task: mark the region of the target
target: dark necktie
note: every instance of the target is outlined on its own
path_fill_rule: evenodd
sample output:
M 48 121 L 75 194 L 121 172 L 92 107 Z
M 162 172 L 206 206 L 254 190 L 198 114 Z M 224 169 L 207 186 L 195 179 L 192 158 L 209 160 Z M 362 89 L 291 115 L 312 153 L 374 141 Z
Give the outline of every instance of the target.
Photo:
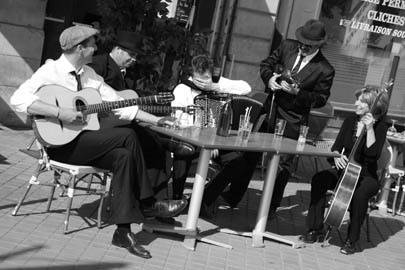
M 82 86 L 80 76 L 80 74 L 79 74 L 74 71 L 70 72 L 75 78 L 77 82 L 77 91 L 79 91 L 83 89 Z
M 298 62 L 294 67 L 291 72 L 292 75 L 296 75 L 298 72 L 302 62 L 304 58 L 304 56 L 305 55 L 299 54 L 299 58 Z

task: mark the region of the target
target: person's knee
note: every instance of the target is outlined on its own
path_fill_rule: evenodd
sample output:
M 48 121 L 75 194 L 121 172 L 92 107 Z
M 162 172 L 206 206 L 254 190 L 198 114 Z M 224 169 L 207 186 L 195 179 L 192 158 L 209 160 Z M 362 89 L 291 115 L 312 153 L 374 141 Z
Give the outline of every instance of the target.
M 313 177 L 311 181 L 311 185 L 312 189 L 320 189 L 320 187 L 326 186 L 326 182 L 329 176 L 329 175 L 326 171 L 322 171 L 317 173 L 313 176 Z
M 114 154 L 115 156 L 115 163 L 119 165 L 122 164 L 134 163 L 133 162 L 133 157 L 132 152 L 125 148 L 118 148 L 120 149 L 116 149 Z

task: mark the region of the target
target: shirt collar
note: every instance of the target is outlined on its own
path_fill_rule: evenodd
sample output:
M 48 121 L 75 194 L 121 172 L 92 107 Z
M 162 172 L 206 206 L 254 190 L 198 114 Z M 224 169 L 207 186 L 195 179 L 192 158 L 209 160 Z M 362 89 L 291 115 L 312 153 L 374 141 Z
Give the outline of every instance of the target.
M 77 72 L 77 74 L 81 75 L 84 71 L 83 67 L 82 67 L 77 71 L 70 61 L 68 60 L 64 54 L 62 54 L 59 59 L 60 65 L 59 67 L 64 71 L 67 73 L 76 72 Z

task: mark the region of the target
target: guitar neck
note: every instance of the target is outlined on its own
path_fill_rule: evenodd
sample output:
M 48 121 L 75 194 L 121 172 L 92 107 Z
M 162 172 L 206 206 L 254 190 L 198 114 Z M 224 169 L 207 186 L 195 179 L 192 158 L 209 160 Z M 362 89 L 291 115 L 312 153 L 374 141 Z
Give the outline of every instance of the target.
M 105 102 L 101 103 L 88 105 L 84 105 L 78 108 L 78 110 L 83 112 L 87 114 L 100 113 L 104 112 L 108 112 L 112 110 L 131 106 L 138 105 L 149 104 L 155 102 L 157 102 L 157 96 L 148 96 L 146 97 L 137 98 L 131 99 L 127 99 L 116 101 Z
M 187 107 L 174 107 L 168 106 L 150 105 L 141 105 L 140 108 L 141 109 L 147 112 L 151 113 L 155 113 L 168 114 L 174 112 L 175 112 L 178 110 L 180 110 L 184 112 L 187 112 Z

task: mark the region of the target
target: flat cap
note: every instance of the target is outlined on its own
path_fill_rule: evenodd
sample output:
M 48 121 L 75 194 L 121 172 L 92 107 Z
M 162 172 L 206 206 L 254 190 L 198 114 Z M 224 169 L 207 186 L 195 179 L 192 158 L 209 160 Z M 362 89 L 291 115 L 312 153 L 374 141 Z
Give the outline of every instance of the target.
M 69 50 L 83 41 L 99 33 L 100 32 L 96 29 L 88 26 L 80 25 L 76 25 L 65 29 L 61 34 L 59 38 L 60 45 L 62 50 Z

